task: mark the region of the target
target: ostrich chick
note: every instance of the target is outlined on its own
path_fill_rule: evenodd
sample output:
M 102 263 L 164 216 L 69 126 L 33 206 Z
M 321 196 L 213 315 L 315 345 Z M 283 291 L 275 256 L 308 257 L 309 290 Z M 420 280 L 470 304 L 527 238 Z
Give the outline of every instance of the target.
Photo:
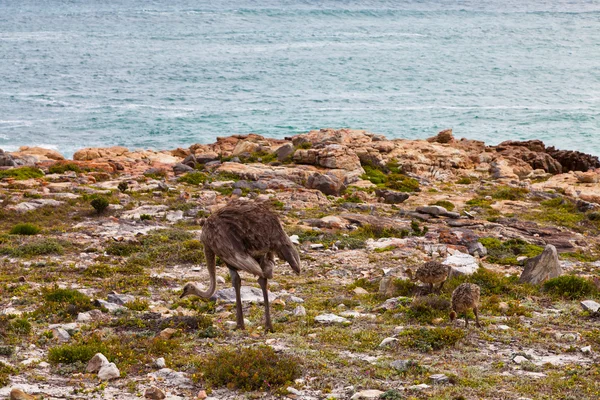
M 453 321 L 457 318 L 457 313 L 464 313 L 465 319 L 465 327 L 468 327 L 468 317 L 467 312 L 469 309 L 473 309 L 476 321 L 476 326 L 481 328 L 478 318 L 478 309 L 480 297 L 480 288 L 478 285 L 470 283 L 463 283 L 454 290 L 452 294 L 452 310 L 450 313 L 450 320 Z
M 217 211 L 205 220 L 200 238 L 203 243 L 206 261 L 210 279 L 210 285 L 208 291 L 203 291 L 194 283 L 187 283 L 184 287 L 182 297 L 193 295 L 205 298 L 209 298 L 213 296 L 216 290 L 216 255 L 225 263 L 229 270 L 232 282 L 236 295 L 236 320 L 238 329 L 245 329 L 240 291 L 241 281 L 238 271 L 245 271 L 257 276 L 263 293 L 265 310 L 265 327 L 267 331 L 273 332 L 270 315 L 267 280 L 273 277 L 274 258 L 275 254 L 287 261 L 296 274 L 300 274 L 300 259 L 297 251 L 282 227 L 278 217 L 268 207 L 261 203 L 248 201 L 234 201 Z
M 433 292 L 434 285 L 439 283 L 440 285 L 437 290 L 438 294 L 440 292 L 450 273 L 451 267 L 436 261 L 428 261 L 419 267 L 414 275 L 410 269 L 406 271 L 412 280 L 418 280 L 429 285 L 430 292 Z

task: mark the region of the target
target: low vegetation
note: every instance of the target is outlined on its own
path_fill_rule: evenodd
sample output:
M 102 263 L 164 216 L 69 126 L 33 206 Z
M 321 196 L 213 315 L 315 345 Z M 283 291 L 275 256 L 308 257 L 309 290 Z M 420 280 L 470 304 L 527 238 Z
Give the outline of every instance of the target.
M 528 258 L 537 256 L 543 252 L 543 248 L 541 246 L 533 245 L 519 239 L 511 239 L 503 242 L 495 238 L 488 237 L 486 238 L 482 238 L 478 241 L 483 244 L 487 250 L 487 261 L 493 263 L 505 265 L 518 265 L 517 257 L 523 256 Z
M 453 346 L 465 337 L 465 331 L 461 329 L 457 329 L 450 327 L 437 327 L 433 328 L 412 328 L 402 331 L 399 335 L 400 342 L 403 346 L 418 350 L 422 352 L 427 352 L 434 351 Z
M 200 366 L 205 381 L 212 386 L 216 387 L 225 386 L 229 388 L 247 391 L 262 390 L 272 390 L 282 386 L 291 384 L 293 380 L 301 376 L 301 367 L 299 361 L 293 357 L 283 354 L 277 354 L 271 347 L 261 346 L 254 348 L 241 348 L 234 350 L 225 349 L 208 356 L 207 361 Z
M 6 178 L 11 178 L 17 180 L 22 180 L 38 178 L 43 178 L 44 174 L 40 169 L 33 167 L 25 166 L 27 167 L 21 167 L 4 170 L 0 170 L 0 180 Z
M 543 285 L 544 290 L 550 294 L 564 299 L 575 300 L 597 295 L 598 289 L 590 280 L 573 275 L 563 275 L 558 277 L 547 280 Z
M 10 234 L 17 235 L 34 235 L 38 234 L 41 230 L 42 229 L 33 224 L 29 223 L 21 223 L 16 225 L 10 230 Z

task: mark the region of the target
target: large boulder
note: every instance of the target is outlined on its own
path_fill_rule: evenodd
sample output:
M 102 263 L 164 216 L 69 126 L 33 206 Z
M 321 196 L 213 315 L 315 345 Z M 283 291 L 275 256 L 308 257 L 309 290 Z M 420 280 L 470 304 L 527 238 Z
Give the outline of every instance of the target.
M 501 143 L 497 146 L 495 148 L 497 152 L 506 158 L 510 157 L 522 160 L 531 166 L 532 169 L 542 169 L 546 172 L 553 174 L 558 174 L 562 173 L 563 169 L 561 164 L 549 154 L 546 153 L 545 146 L 543 142 L 539 140 L 531 140 L 529 141 L 506 141 Z
M 444 144 L 454 142 L 455 140 L 453 136 L 453 132 L 452 129 L 447 129 L 439 132 L 436 136 L 428 138 L 427 141 L 430 142 L 435 142 Z
M 117 159 L 121 158 L 130 151 L 125 147 L 119 146 L 112 146 L 114 147 L 100 148 L 85 148 L 78 151 L 74 153 L 73 158 L 74 160 L 85 161 L 93 160 L 102 158 L 103 159 Z
M 327 195 L 339 196 L 341 192 L 345 187 L 344 182 L 334 175 L 325 174 L 319 173 L 313 173 L 308 179 L 307 184 L 307 188 L 312 189 L 318 190 Z
M 539 284 L 549 279 L 557 277 L 562 274 L 562 269 L 558 258 L 558 254 L 555 246 L 548 244 L 540 255 L 526 260 L 525 268 L 519 280 L 522 283 Z
M 359 158 L 354 151 L 345 146 L 337 144 L 332 144 L 321 148 L 301 149 L 298 150 L 294 153 L 293 160 L 298 163 L 305 164 L 312 164 L 332 169 L 357 170 L 362 170 L 361 163 Z
M 36 163 L 42 161 L 61 160 L 65 160 L 64 156 L 58 152 L 54 150 L 40 147 L 21 146 L 17 152 L 10 153 L 14 159 L 17 159 L 27 157 L 33 157 Z
M 14 159 L 10 154 L 6 153 L 1 149 L 0 150 L 0 167 L 2 166 L 6 166 L 10 167 L 18 165 L 17 164 Z
M 600 168 L 600 159 L 596 156 L 594 156 L 577 151 L 563 150 L 559 150 L 553 147 L 548 147 L 546 150 L 548 154 L 560 163 L 564 172 L 571 171 L 581 171 L 585 172 L 591 169 Z

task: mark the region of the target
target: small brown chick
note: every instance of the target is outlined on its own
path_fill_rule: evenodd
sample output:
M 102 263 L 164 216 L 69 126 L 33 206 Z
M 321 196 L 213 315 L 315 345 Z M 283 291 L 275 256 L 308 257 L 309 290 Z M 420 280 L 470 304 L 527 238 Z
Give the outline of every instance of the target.
M 468 317 L 466 312 L 472 308 L 475 315 L 477 327 L 481 327 L 478 318 L 478 311 L 480 296 L 480 288 L 478 285 L 470 283 L 463 283 L 454 290 L 452 294 L 452 310 L 450 313 L 450 320 L 453 321 L 457 318 L 457 313 L 464 313 L 465 317 L 465 327 L 468 327 Z
M 442 288 L 444 283 L 447 279 L 449 275 L 451 267 L 443 264 L 437 261 L 430 261 L 426 262 L 417 269 L 415 274 L 414 279 L 418 280 L 424 283 L 428 283 L 431 291 L 433 293 L 434 285 L 439 283 L 440 285 L 437 290 L 438 294 Z M 412 275 L 412 271 L 409 270 L 409 275 Z

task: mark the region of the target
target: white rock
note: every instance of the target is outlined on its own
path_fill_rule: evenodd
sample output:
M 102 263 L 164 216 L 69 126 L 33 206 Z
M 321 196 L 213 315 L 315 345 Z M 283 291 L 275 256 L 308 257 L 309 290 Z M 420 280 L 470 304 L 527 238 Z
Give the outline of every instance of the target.
M 323 244 L 317 243 L 315 244 L 311 244 L 310 247 L 312 250 L 317 250 L 324 249 L 325 246 Z
M 379 398 L 384 392 L 377 390 L 363 390 L 363 391 L 355 393 L 351 398 L 351 400 L 370 399 L 379 399 Z
M 524 362 L 529 361 L 526 357 L 519 355 L 518 355 L 514 357 L 512 361 L 519 365 Z
M 598 312 L 600 309 L 600 304 L 592 300 L 584 300 L 586 301 L 581 301 L 580 303 L 582 307 L 585 311 Z
M 506 331 L 511 329 L 510 328 L 510 327 L 506 325 L 497 325 L 497 329 Z
M 343 317 L 333 314 L 323 314 L 316 317 L 315 316 L 315 321 L 323 324 L 338 323 L 349 323 L 351 322 L 347 319 Z
M 108 359 L 101 353 L 96 353 L 88 363 L 86 368 L 86 372 L 91 373 L 95 373 L 99 371 L 102 367 L 108 365 L 109 363 Z
M 430 385 L 424 384 L 420 384 L 418 385 L 413 385 L 408 387 L 407 389 L 409 390 L 413 390 L 418 391 L 427 389 L 431 387 Z
M 586 354 L 590 354 L 592 353 L 592 349 L 591 346 L 585 346 L 580 349 L 582 353 Z
M 302 392 L 292 387 L 287 387 L 286 391 L 287 390 L 290 393 L 295 395 L 298 396 L 302 395 Z
M 69 333 L 64 329 L 60 327 L 55 327 L 57 328 L 52 329 L 52 331 L 55 337 L 57 337 L 60 342 L 66 342 L 70 341 L 71 337 Z
M 299 297 L 294 296 L 290 296 L 288 300 L 291 302 L 298 303 L 304 303 L 304 299 L 303 299 Z
M 307 316 L 306 315 L 306 311 L 305 307 L 301 306 L 297 306 L 294 310 L 293 315 L 299 317 Z
M 447 383 L 449 382 L 449 378 L 444 374 L 435 374 L 433 375 L 432 375 L 428 378 L 435 384 L 442 384 Z
M 394 343 L 398 342 L 398 338 L 388 337 L 386 339 L 385 337 L 379 345 L 380 348 L 389 347 L 393 345 Z
M 117 378 L 121 377 L 120 376 L 120 372 L 114 363 L 109 363 L 109 364 L 102 366 L 98 373 L 98 378 L 102 380 L 109 380 Z
M 158 368 L 162 368 L 161 369 L 166 367 L 165 359 L 162 357 L 159 358 L 155 360 L 155 364 Z
M 294 244 L 299 245 L 300 245 L 299 238 L 299 236 L 297 235 L 293 235 L 289 237 L 291 242 Z
M 446 265 L 452 266 L 452 270 L 451 274 L 464 275 L 470 275 L 474 273 L 479 269 L 479 265 L 478 260 L 474 257 L 468 254 L 456 251 L 452 255 L 448 256 L 442 263 Z
M 41 360 L 39 358 L 33 357 L 34 358 L 29 358 L 25 360 L 21 361 L 20 365 L 21 364 L 25 366 L 28 366 L 32 364 L 39 363 Z

